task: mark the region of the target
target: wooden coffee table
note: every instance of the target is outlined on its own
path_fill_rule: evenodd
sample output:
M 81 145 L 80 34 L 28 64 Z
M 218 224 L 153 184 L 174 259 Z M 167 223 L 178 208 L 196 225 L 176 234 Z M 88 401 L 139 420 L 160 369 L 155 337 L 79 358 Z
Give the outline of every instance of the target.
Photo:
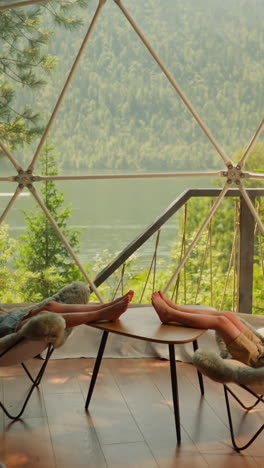
M 103 334 L 96 359 L 86 401 L 85 408 L 87 411 L 90 402 L 106 344 L 109 332 L 146 341 L 168 344 L 169 350 L 169 354 L 171 378 L 172 392 L 175 420 L 177 440 L 179 444 L 181 440 L 180 417 L 177 378 L 177 374 L 174 345 L 192 342 L 194 350 L 198 349 L 197 339 L 207 331 L 203 329 L 188 328 L 177 324 L 161 324 L 153 306 L 135 306 L 133 305 L 125 312 L 117 322 L 107 322 L 89 323 L 88 326 L 102 330 Z M 201 393 L 204 394 L 204 388 L 201 374 L 197 371 Z

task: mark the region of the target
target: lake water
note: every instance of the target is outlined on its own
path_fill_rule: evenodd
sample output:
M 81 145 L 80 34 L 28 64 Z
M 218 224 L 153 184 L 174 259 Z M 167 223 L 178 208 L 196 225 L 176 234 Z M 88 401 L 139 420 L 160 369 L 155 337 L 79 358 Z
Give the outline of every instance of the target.
M 72 203 L 72 213 L 68 226 L 86 228 L 81 237 L 81 250 L 78 256 L 83 263 L 94 262 L 96 255 L 107 250 L 112 258 L 149 226 L 184 190 L 191 188 L 207 188 L 212 186 L 209 178 L 192 178 L 158 179 L 131 179 L 64 181 L 57 182 L 58 189 L 65 193 L 65 204 Z M 25 189 L 12 207 L 5 220 L 10 227 L 10 235 L 15 238 L 25 230 L 25 226 L 22 209 L 31 209 L 34 205 L 33 197 L 24 195 L 29 192 Z M 177 232 L 175 218 L 166 223 L 162 230 L 159 256 L 165 260 L 168 256 Z M 16 183 L 0 182 L 0 213 L 2 213 L 10 198 L 7 194 L 15 191 Z M 141 263 L 147 263 L 149 258 L 152 254 L 155 240 L 151 239 L 137 254 Z M 1 176 L 14 175 L 15 171 L 1 171 Z M 35 183 L 38 191 L 40 183 Z M 64 172 L 64 176 L 71 174 Z

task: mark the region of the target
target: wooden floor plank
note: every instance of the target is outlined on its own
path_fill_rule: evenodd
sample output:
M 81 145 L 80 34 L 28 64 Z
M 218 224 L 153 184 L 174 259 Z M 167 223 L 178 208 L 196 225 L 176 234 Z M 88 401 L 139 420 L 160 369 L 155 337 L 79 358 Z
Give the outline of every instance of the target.
M 143 437 L 130 412 L 122 395 L 111 373 L 107 367 L 107 360 L 105 360 L 101 367 L 97 380 L 93 395 L 89 407 L 89 415 L 96 429 L 97 434 L 101 444 L 128 443 L 143 441 Z M 83 391 L 84 398 L 86 399 L 88 387 L 90 381 L 90 377 L 86 381 L 83 378 L 79 380 Z
M 177 363 L 182 420 L 183 425 L 188 434 L 195 444 L 200 453 L 205 459 L 209 466 L 216 468 L 225 466 L 230 463 L 231 467 L 241 467 L 256 466 L 256 462 L 252 456 L 248 453 L 243 457 L 234 451 L 232 447 L 229 432 L 227 426 L 207 402 L 207 390 L 204 397 L 201 397 L 196 373 L 192 366 L 187 364 Z M 172 407 L 171 400 L 171 392 L 166 367 L 163 366 L 159 373 L 153 373 L 152 377 Z M 214 406 L 218 408 L 222 415 L 226 410 L 222 400 L 219 399 L 217 393 L 214 396 Z M 190 370 L 192 373 L 192 378 L 197 382 L 197 386 L 193 385 L 191 381 L 186 376 Z
M 81 429 L 75 424 L 72 425 L 68 424 L 60 424 L 50 420 L 49 427 L 52 444 L 54 449 L 55 459 L 57 468 L 73 468 L 71 467 L 79 468 L 83 467 L 92 468 L 106 468 L 107 466 L 103 452 L 93 427 L 86 427 L 86 429 Z
M 3 377 L 3 397 L 4 403 L 8 411 L 13 415 L 17 415 L 22 407 L 29 390 L 31 383 L 27 375 L 18 375 L 17 377 L 15 376 Z M 45 406 L 43 400 L 42 390 L 40 386 L 34 390 L 27 405 L 23 414 L 23 418 L 41 418 L 45 417 Z
M 232 416 L 235 433 L 240 435 L 237 438 L 237 442 L 241 445 L 245 444 L 263 423 L 263 404 L 261 403 L 254 409 L 248 413 L 234 400 L 231 396 L 230 401 L 232 408 Z M 227 427 L 229 435 L 229 429 L 226 406 L 225 402 L 223 386 L 217 383 L 204 376 L 204 380 L 206 392 L 206 400 L 213 409 L 214 411 Z M 257 465 L 264 466 L 263 452 L 264 432 L 259 436 L 252 446 L 247 449 L 246 453 L 253 456 Z M 235 393 L 246 405 L 251 405 L 256 399 L 237 385 L 229 385 Z M 184 365 L 182 368 L 185 374 L 188 375 L 189 380 L 198 388 L 197 378 L 195 370 L 192 365 Z
M 51 442 L 49 430 L 46 419 L 40 418 L 31 418 L 21 421 L 17 421 L 13 424 L 9 424 L 5 425 L 4 440 L 4 457 L 0 460 L 6 464 L 7 468 L 34 468 L 56 468 L 53 449 Z
M 112 359 L 109 364 L 114 375 L 132 413 L 145 439 L 160 467 L 167 467 L 172 466 L 175 461 L 175 455 L 180 466 L 194 466 L 204 468 L 207 464 L 204 458 L 198 452 L 190 437 L 189 438 L 183 426 L 182 427 L 182 440 L 181 447 L 177 447 L 174 415 L 169 408 L 168 403 L 159 390 L 150 379 L 148 373 L 149 366 L 146 363 L 144 368 L 141 360 L 128 360 L 123 360 L 119 363 Z M 148 360 L 154 364 L 154 368 L 159 361 Z
M 43 393 L 47 394 L 66 393 L 80 393 L 80 387 L 77 376 L 71 374 L 67 375 L 63 372 L 64 373 L 58 373 L 55 375 L 50 375 L 46 374 L 43 378 L 42 385 Z
M 101 468 L 130 467 L 141 468 L 155 467 L 166 468 L 225 468 L 230 465 L 235 468 L 251 468 L 264 466 L 264 445 L 262 436 L 248 449 L 240 454 L 234 451 L 231 445 L 222 386 L 205 378 L 205 396 L 201 397 L 195 370 L 191 365 L 177 362 L 181 417 L 182 437 L 182 444 L 177 446 L 172 403 L 169 362 L 164 360 L 147 358 L 145 359 L 104 359 L 101 367 L 88 414 L 84 410 L 85 399 L 95 359 L 71 359 L 50 361 L 40 389 L 29 403 L 23 419 L 12 424 L 0 412 L 0 462 L 6 463 L 7 468 L 67 468 L 96 467 Z M 0 388 L 9 406 L 21 400 L 27 380 L 21 367 L 1 369 Z M 236 402 L 231 401 L 235 424 L 239 425 L 242 441 L 257 424 L 263 422 L 261 407 L 245 418 Z M 39 360 L 33 360 L 30 365 L 34 372 L 39 365 Z
M 255 461 L 250 457 L 243 461 L 238 458 L 234 459 L 234 452 L 229 442 L 229 435 L 225 427 L 218 419 L 205 400 L 201 400 L 199 391 L 195 389 L 193 385 L 186 380 L 185 376 L 180 373 L 178 368 L 179 378 L 179 390 L 181 406 L 181 418 L 182 426 L 189 436 L 192 441 L 191 445 L 183 438 L 180 451 L 186 446 L 196 447 L 196 451 L 204 458 L 210 466 L 222 466 L 222 459 L 231 456 L 233 466 L 256 466 Z M 172 406 L 171 389 L 168 362 L 162 362 L 158 363 L 153 361 L 154 369 L 159 365 L 159 372 L 150 372 L 153 378 L 167 402 Z M 138 365 L 136 360 L 130 362 L 130 375 L 133 370 L 135 365 L 134 374 L 139 367 L 139 373 L 144 374 L 144 366 Z M 151 365 L 151 359 L 146 366 L 145 373 L 149 372 Z M 152 447 L 157 448 L 156 440 Z M 165 429 L 163 436 L 168 434 Z M 224 457 L 218 456 L 224 453 Z
M 132 443 L 113 445 L 104 445 L 103 448 L 107 463 L 109 468 L 154 468 L 159 466 L 156 462 L 151 453 L 146 443 L 142 442 L 138 442 L 136 443 Z

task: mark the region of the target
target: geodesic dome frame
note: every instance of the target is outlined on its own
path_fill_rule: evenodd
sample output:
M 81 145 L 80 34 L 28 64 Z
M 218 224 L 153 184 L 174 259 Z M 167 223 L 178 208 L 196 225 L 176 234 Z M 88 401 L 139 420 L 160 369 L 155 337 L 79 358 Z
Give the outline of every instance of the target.
M 226 194 L 233 185 L 239 188 L 240 192 L 255 220 L 259 228 L 260 233 L 264 236 L 264 226 L 248 194 L 243 182 L 247 179 L 264 179 L 264 175 L 252 172 L 245 172 L 243 168 L 264 127 L 264 118 L 260 123 L 255 133 L 249 142 L 240 160 L 235 164 L 224 152 L 181 89 L 176 81 L 164 65 L 131 16 L 120 0 L 113 0 L 119 8 L 155 61 L 163 73 L 194 118 L 223 161 L 224 167 L 222 171 L 206 172 L 154 173 L 108 175 L 56 176 L 40 176 L 34 172 L 36 163 L 69 86 L 98 19 L 102 9 L 107 0 L 98 0 L 98 5 L 90 23 L 82 43 L 60 94 L 36 150 L 28 167 L 24 170 L 8 148 L 0 140 L 0 146 L 17 172 L 13 177 L 0 177 L 0 181 L 14 182 L 17 186 L 13 195 L 0 217 L 0 224 L 2 223 L 18 196 L 25 187 L 29 190 L 47 217 L 71 256 L 94 292 L 102 303 L 103 300 L 93 281 L 87 274 L 81 263 L 43 201 L 35 187 L 36 183 L 45 180 L 71 180 L 112 179 L 178 177 L 217 177 L 225 180 L 224 186 L 186 252 L 164 290 L 166 292 L 185 264 L 197 243 Z M 0 7 L 0 11 L 35 4 L 48 2 L 50 0 L 25 0 Z

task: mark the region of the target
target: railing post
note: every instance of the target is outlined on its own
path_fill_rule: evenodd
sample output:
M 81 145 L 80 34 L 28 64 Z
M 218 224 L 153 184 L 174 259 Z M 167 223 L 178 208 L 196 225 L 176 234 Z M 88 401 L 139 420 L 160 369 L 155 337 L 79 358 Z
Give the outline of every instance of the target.
M 253 282 L 253 271 L 254 249 L 254 225 L 255 227 L 254 219 L 244 199 L 240 197 L 240 249 L 239 256 L 240 256 L 239 269 L 238 302 L 238 310 L 242 313 L 252 313 Z M 255 204 L 255 196 L 251 196 L 251 200 L 254 206 Z
M 227 197 L 240 197 L 240 236 L 239 269 L 238 274 L 240 279 L 236 298 L 238 305 L 238 310 L 243 313 L 252 313 L 253 283 L 254 242 L 254 219 L 244 199 L 241 195 L 240 190 L 231 188 L 225 195 Z M 136 251 L 156 232 L 192 197 L 218 197 L 222 189 L 209 188 L 211 189 L 191 189 L 187 190 L 174 201 L 149 227 L 133 241 L 110 263 L 98 274 L 94 281 L 94 283 L 97 287 L 105 281 Z M 264 188 L 248 188 L 247 192 L 254 206 L 256 197 L 264 197 Z

